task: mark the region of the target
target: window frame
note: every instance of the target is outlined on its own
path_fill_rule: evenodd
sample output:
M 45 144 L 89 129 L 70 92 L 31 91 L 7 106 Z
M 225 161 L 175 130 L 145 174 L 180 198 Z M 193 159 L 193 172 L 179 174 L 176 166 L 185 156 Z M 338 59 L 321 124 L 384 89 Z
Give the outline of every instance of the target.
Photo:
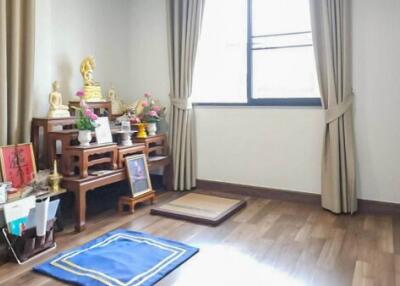
M 243 102 L 239 103 L 235 102 L 203 102 L 193 103 L 194 106 L 272 106 L 291 107 L 289 106 L 298 107 L 322 107 L 322 103 L 321 98 L 314 97 L 306 98 L 301 97 L 299 98 L 253 98 L 253 54 L 252 41 L 253 37 L 252 30 L 252 0 L 247 0 L 247 42 L 246 46 L 247 54 L 247 76 L 246 80 L 247 102 Z M 291 48 L 289 47 L 281 47 L 284 48 Z

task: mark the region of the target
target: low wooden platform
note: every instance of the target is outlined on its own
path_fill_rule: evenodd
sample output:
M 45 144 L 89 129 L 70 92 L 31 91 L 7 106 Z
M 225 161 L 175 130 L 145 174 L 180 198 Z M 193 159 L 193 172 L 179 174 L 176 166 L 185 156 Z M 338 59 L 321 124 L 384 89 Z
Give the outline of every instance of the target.
M 155 196 L 155 191 L 150 191 L 135 197 L 130 197 L 124 196 L 119 198 L 118 207 L 119 212 L 123 212 L 125 206 L 127 207 L 129 212 L 133 214 L 136 204 L 149 201 L 152 205 L 154 203 L 156 195 Z

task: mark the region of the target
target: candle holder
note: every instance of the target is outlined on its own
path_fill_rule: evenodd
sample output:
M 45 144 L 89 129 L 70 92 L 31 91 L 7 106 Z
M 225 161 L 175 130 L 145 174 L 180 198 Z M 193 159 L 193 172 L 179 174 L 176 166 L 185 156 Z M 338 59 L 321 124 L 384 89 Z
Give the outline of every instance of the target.
M 119 130 L 121 131 L 116 131 L 116 133 L 121 134 L 121 145 L 124 146 L 132 146 L 133 144 L 131 138 L 132 134 L 136 132 L 137 131 L 129 131 Z
M 60 183 L 63 176 L 58 173 L 57 166 L 57 160 L 54 160 L 53 174 L 49 175 L 48 180 L 50 187 L 50 191 L 53 192 L 59 192 L 60 190 Z

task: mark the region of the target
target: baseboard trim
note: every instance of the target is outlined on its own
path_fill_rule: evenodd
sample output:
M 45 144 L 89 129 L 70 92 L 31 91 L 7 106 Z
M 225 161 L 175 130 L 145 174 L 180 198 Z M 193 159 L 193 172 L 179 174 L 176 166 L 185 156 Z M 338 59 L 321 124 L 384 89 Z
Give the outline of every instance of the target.
M 256 197 L 260 197 L 268 199 L 272 199 L 304 203 L 316 205 L 321 205 L 321 196 L 317 194 L 301 192 L 262 187 L 246 185 L 199 179 L 197 182 L 197 188 L 207 191 L 217 191 L 227 193 Z M 358 199 L 358 213 L 369 214 L 400 214 L 400 204 L 396 203 L 384 202 L 360 199 Z

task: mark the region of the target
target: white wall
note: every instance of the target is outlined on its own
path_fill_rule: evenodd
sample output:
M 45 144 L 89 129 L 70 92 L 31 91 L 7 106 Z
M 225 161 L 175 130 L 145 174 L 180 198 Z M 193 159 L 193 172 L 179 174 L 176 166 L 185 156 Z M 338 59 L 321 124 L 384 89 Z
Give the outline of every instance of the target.
M 394 202 L 400 202 L 400 178 L 399 174 L 400 158 L 400 130 L 399 126 L 400 90 L 400 1 L 394 0 L 353 0 L 353 56 L 354 60 L 353 85 L 356 96 L 355 109 L 355 127 L 358 164 L 358 188 L 360 197 L 374 200 Z
M 51 36 L 50 32 L 51 20 L 51 0 L 40 0 L 36 2 L 36 16 L 35 49 L 34 82 L 34 89 L 33 114 L 35 116 L 43 116 L 47 114 L 48 108 L 48 95 L 51 90 L 51 81 L 52 83 L 51 68 L 52 64 L 51 57 Z
M 104 95 L 109 88 L 112 81 L 115 85 L 118 95 L 122 98 L 127 98 L 130 94 L 130 85 L 129 40 L 129 16 L 130 0 L 67 0 L 38 0 L 37 5 L 37 14 L 35 88 L 35 95 L 37 99 L 37 107 L 34 111 L 34 116 L 42 116 L 46 114 L 48 106 L 47 100 L 51 87 L 51 82 L 59 79 L 65 105 L 70 99 L 77 99 L 74 95 L 77 90 L 82 88 L 82 78 L 79 70 L 82 59 L 89 55 L 94 55 L 97 67 L 94 72 L 94 78 L 101 84 Z
M 131 76 L 130 81 L 130 90 L 131 96 L 135 99 L 143 96 L 144 92 L 149 92 L 161 100 L 163 105 L 168 105 L 169 81 L 168 53 L 166 27 L 166 1 L 156 0 L 135 0 L 130 2 L 130 32 L 129 37 L 131 50 L 129 60 Z
M 168 56 L 166 26 L 165 1 L 155 0 L 67 0 L 37 0 L 37 7 L 36 33 L 35 98 L 34 116 L 43 116 L 47 113 L 48 105 L 48 95 L 51 90 L 51 83 L 56 79 L 60 81 L 65 105 L 70 99 L 76 99 L 74 95 L 76 91 L 82 87 L 82 78 L 79 71 L 81 60 L 89 54 L 95 57 L 97 66 L 94 73 L 95 80 L 101 83 L 104 95 L 108 90 L 112 81 L 120 98 L 128 102 L 134 102 L 146 92 L 150 92 L 155 96 L 161 98 L 163 104 L 168 104 L 169 83 L 168 72 Z
M 322 147 L 323 115 L 321 109 L 311 108 L 226 107 L 196 107 L 197 136 L 198 144 L 199 178 L 204 179 L 249 185 L 316 193 L 320 193 L 320 167 Z
M 129 0 L 71 0 L 67 1 L 61 0 L 52 0 L 52 23 L 51 27 L 52 51 L 52 76 L 61 80 L 61 88 L 66 97 L 74 98 L 75 91 L 82 88 L 82 77 L 79 71 L 82 59 L 89 55 L 94 55 L 96 62 L 96 67 L 93 78 L 101 84 L 104 94 L 109 88 L 112 81 L 114 83 L 120 96 L 125 97 L 129 92 L 129 68 L 128 57 L 129 49 L 127 36 L 129 32 L 128 18 L 129 14 Z

